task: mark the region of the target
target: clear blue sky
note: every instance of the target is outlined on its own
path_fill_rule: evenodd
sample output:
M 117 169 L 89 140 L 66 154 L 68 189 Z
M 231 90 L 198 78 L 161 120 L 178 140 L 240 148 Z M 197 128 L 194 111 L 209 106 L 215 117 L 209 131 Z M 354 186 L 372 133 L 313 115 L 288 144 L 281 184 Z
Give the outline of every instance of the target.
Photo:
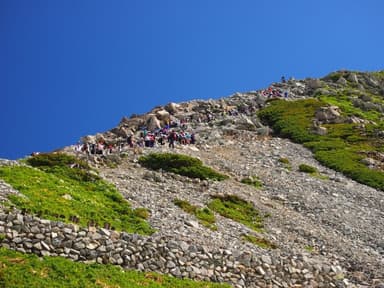
M 384 69 L 384 23 L 383 19 L 384 1 L 378 0 L 144 0 L 0 0 L 0 158 L 18 159 L 35 151 L 48 151 L 75 143 L 83 136 L 108 130 L 116 126 L 122 117 L 146 112 L 158 105 L 195 99 L 219 98 L 236 92 L 261 89 L 280 79 L 282 75 L 295 78 L 320 77 L 339 69 L 374 71 Z

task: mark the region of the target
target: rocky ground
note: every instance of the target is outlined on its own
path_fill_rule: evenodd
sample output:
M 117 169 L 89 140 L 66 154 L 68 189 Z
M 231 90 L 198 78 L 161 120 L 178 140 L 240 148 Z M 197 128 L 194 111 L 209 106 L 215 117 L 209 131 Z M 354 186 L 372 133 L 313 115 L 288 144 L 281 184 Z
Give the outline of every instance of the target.
M 224 136 L 219 140 L 195 146 L 180 146 L 174 151 L 200 158 L 204 163 L 231 176 L 230 180 L 219 182 L 192 180 L 174 174 L 150 171 L 141 167 L 136 162 L 137 155 L 132 154 L 117 168 L 101 168 L 102 176 L 116 184 L 118 188 L 134 207 L 148 207 L 151 211 L 150 224 L 157 229 L 156 234 L 163 235 L 179 240 L 200 244 L 211 249 L 227 248 L 240 251 L 251 251 L 261 254 L 278 254 L 287 251 L 304 254 L 308 258 L 317 259 L 319 265 L 329 263 L 329 269 L 345 269 L 349 281 L 357 283 L 358 287 L 371 287 L 382 282 L 384 278 L 384 208 L 384 193 L 357 183 L 321 165 L 314 160 L 310 151 L 285 139 L 275 138 L 257 138 L 251 132 L 243 131 L 234 136 Z M 266 231 L 261 236 L 268 239 L 277 245 L 278 249 L 268 251 L 243 241 L 241 236 L 250 232 L 248 228 L 233 221 L 217 215 L 218 231 L 212 231 L 199 224 L 193 216 L 186 213 L 173 204 L 173 199 L 178 198 L 202 207 L 208 202 L 211 194 L 235 194 L 254 203 L 257 208 L 264 213 L 270 215 L 266 220 Z M 263 188 L 256 189 L 239 182 L 242 178 L 256 175 L 263 181 Z M 300 164 L 307 164 L 317 168 L 320 173 L 317 177 L 297 171 Z M 162 150 L 167 152 L 169 148 L 149 148 L 142 153 Z M 278 160 L 284 158 L 289 160 L 289 167 Z M 219 131 L 208 131 L 212 135 Z

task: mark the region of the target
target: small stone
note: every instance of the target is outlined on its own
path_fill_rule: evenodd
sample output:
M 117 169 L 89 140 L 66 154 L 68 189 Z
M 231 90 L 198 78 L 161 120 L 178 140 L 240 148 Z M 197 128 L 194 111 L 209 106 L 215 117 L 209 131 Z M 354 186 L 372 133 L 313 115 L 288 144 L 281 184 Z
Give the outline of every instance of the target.
M 172 261 L 168 261 L 166 267 L 170 269 L 174 268 L 175 266 L 176 268 L 176 264 Z
M 259 266 L 256 268 L 256 272 L 261 275 L 264 276 L 265 274 L 265 272 L 261 266 Z
M 41 244 L 44 249 L 50 251 L 51 249 L 48 244 L 43 241 L 41 241 Z
M 262 262 L 263 262 L 269 265 L 272 265 L 272 261 L 271 257 L 266 255 L 262 255 L 261 258 Z
M 94 250 L 98 247 L 98 244 L 94 243 L 88 243 L 86 246 L 87 249 Z

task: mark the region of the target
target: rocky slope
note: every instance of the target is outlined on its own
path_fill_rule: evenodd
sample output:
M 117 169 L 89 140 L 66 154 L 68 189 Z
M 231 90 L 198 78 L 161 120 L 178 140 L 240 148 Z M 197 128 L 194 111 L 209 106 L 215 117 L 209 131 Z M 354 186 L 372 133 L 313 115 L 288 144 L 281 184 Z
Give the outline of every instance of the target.
M 319 93 L 324 94 L 352 85 L 352 94 L 361 95 L 368 93 L 383 96 L 384 84 L 372 74 L 340 71 L 321 79 L 290 80 L 285 83 L 274 83 L 270 89 L 237 94 L 217 100 L 199 100 L 157 107 L 145 115 L 133 115 L 129 118 L 123 118 L 119 125 L 107 132 L 83 138 L 83 142 L 95 142 L 101 140 L 121 147 L 106 155 L 87 155 L 68 147 L 63 150 L 86 159 L 98 168 L 102 177 L 115 184 L 124 197 L 135 207 L 146 207 L 151 211 L 149 221 L 157 232 L 150 239 L 165 239 L 170 242 L 198 245 L 211 256 L 216 251 L 227 251 L 241 262 L 228 265 L 243 265 L 240 277 L 229 278 L 231 283 L 239 287 L 384 287 L 384 192 L 358 183 L 318 163 L 307 149 L 286 139 L 271 136 L 271 130 L 260 122 L 255 113 L 267 104 L 269 98 L 282 97 L 289 101 L 313 96 Z M 176 197 L 203 208 L 209 202 L 211 195 L 233 194 L 253 203 L 255 207 L 265 215 L 265 231 L 257 233 L 241 224 L 216 214 L 217 231 L 213 231 L 199 224 L 194 216 L 183 211 L 172 202 Z M 170 173 L 147 170 L 139 165 L 137 159 L 143 153 L 170 152 L 187 154 L 200 159 L 207 165 L 230 176 L 229 180 L 219 182 L 194 180 Z M 152 131 L 170 123 L 176 123 L 174 130 L 182 129 L 196 133 L 197 145 L 177 145 L 175 149 L 159 145 L 152 148 L 133 148 L 121 145 L 130 134 L 138 141 L 143 126 Z M 267 240 L 276 245 L 277 249 L 264 249 L 243 240 L 243 235 L 252 233 Z M 258 189 L 241 183 L 242 178 L 257 176 L 264 185 Z M 369 97 L 358 97 L 360 105 L 370 106 L 379 111 L 383 108 Z M 315 176 L 298 171 L 301 163 L 317 168 L 319 175 Z M 210 277 L 217 272 L 208 267 L 206 278 L 220 282 L 224 279 Z M 262 260 L 256 262 L 248 261 L 243 257 L 247 253 Z M 335 116 L 334 110 L 321 117 L 331 119 Z M 3 193 L 11 190 L 3 183 L 0 187 Z M 136 269 L 152 270 L 148 268 L 136 263 Z M 289 166 L 280 159 L 287 159 Z M 175 276 L 190 276 L 174 273 Z M 247 274 L 246 269 L 254 271 Z

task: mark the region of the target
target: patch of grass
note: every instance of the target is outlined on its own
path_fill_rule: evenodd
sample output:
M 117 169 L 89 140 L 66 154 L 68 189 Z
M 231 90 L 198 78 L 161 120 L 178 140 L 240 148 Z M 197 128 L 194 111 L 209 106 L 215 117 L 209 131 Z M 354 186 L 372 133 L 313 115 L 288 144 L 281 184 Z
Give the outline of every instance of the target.
M 284 165 L 286 169 L 290 170 L 292 169 L 291 164 L 288 158 L 279 158 L 278 161 Z
M 304 249 L 308 252 L 313 253 L 315 250 L 313 246 L 308 246 L 310 245 L 304 247 Z
M 202 208 L 200 208 L 191 204 L 187 201 L 179 199 L 174 199 L 173 203 L 177 206 L 179 207 L 186 212 L 193 215 L 198 219 L 199 223 L 208 228 L 214 231 L 218 230 L 215 224 L 216 220 L 214 214 L 211 210 L 206 207 Z
M 235 195 L 227 195 L 223 196 L 212 196 L 213 200 L 207 206 L 212 210 L 227 218 L 229 218 L 245 225 L 253 230 L 261 232 L 264 226 L 263 223 L 263 216 L 255 208 L 252 203 L 246 201 L 242 199 Z
M 84 168 L 71 168 L 64 162 L 56 162 L 41 166 L 37 169 L 26 166 L 16 166 L 0 167 L 0 178 L 8 183 L 25 196 L 24 197 L 13 195 L 9 196 L 10 202 L 20 209 L 47 219 L 58 221 L 69 222 L 74 215 L 79 220 L 78 224 L 82 226 L 87 226 L 90 221 L 101 227 L 106 225 L 114 229 L 128 232 L 144 234 L 152 234 L 154 231 L 144 219 L 146 215 L 141 210 L 133 210 L 128 203 L 121 195 L 114 186 L 106 182 L 96 175 L 88 176 L 89 170 L 80 171 Z M 34 165 L 38 166 L 35 162 Z
M 316 140 L 317 135 L 310 133 L 312 125 L 312 120 L 314 117 L 315 111 L 319 108 L 327 104 L 316 99 L 307 99 L 305 100 L 289 101 L 281 100 L 271 101 L 269 106 L 259 111 L 258 115 L 263 122 L 272 126 L 274 133 L 285 138 L 291 138 L 294 142 L 299 143 L 307 142 Z
M 299 167 L 299 171 L 305 173 L 307 173 L 316 178 L 323 180 L 327 180 L 330 178 L 324 175 L 321 175 L 316 168 L 306 164 L 300 164 Z
M 256 176 L 250 176 L 246 178 L 243 178 L 241 181 L 241 183 L 246 184 L 252 186 L 257 189 L 262 188 L 263 186 L 263 184 L 260 179 Z
M 269 106 L 260 111 L 258 115 L 264 123 L 270 125 L 276 134 L 280 136 L 289 138 L 298 143 L 302 144 L 312 150 L 314 156 L 319 162 L 328 167 L 340 172 L 349 177 L 359 182 L 384 191 L 384 173 L 380 168 L 376 169 L 370 169 L 361 162 L 365 155 L 371 151 L 383 151 L 384 140 L 377 136 L 377 131 L 382 129 L 382 123 L 378 122 L 378 125 L 368 124 L 361 128 L 356 124 L 351 123 L 329 124 L 324 125 L 327 129 L 327 135 L 317 135 L 312 132 L 311 125 L 318 107 L 327 106 L 327 97 L 322 100 L 312 99 L 293 101 L 287 101 L 279 100 L 271 102 Z M 371 117 L 370 111 L 367 112 L 361 111 L 361 117 Z M 337 105 L 337 102 L 331 104 Z M 347 109 L 345 105 L 343 109 Z
M 152 153 L 145 156 L 139 157 L 139 163 L 145 167 L 153 170 L 157 170 L 162 169 L 162 170 L 185 176 L 191 178 L 198 178 L 204 180 L 210 179 L 219 181 L 224 180 L 228 178 L 228 176 L 220 173 L 207 166 L 204 166 L 201 160 L 185 155 L 178 154 L 172 153 Z
M 365 111 L 360 108 L 355 106 L 351 100 L 351 97 L 348 97 L 344 94 L 337 94 L 333 95 L 320 95 L 319 98 L 320 99 L 324 102 L 328 103 L 328 104 L 337 106 L 340 108 L 344 115 L 349 116 L 354 116 L 365 119 L 373 121 L 378 121 L 381 115 L 382 114 L 377 111 L 372 110 L 370 111 Z
M 279 161 L 281 163 L 289 165 L 290 163 L 289 159 L 285 158 L 279 158 L 278 162 Z
M 62 153 L 43 153 L 26 159 L 26 163 L 33 167 L 39 168 L 40 170 L 63 177 L 79 181 L 90 182 L 100 180 L 100 178 L 94 170 L 85 162 L 73 156 Z
M 31 288 L 50 287 L 54 288 L 71 287 L 77 287 L 98 288 L 102 287 L 117 288 L 137 288 L 141 287 L 156 288 L 208 288 L 231 287 L 227 284 L 193 281 L 188 279 L 180 279 L 165 275 L 153 273 L 122 270 L 119 266 L 95 264 L 86 264 L 78 262 L 74 262 L 64 258 L 58 257 L 47 257 L 39 258 L 32 254 L 24 254 L 3 248 L 0 248 L 0 286 L 6 288 L 22 288 L 27 287 Z
M 206 227 L 214 231 L 218 230 L 217 229 L 217 227 L 215 224 L 216 220 L 214 214 L 209 208 L 205 207 L 204 208 L 200 208 L 196 210 L 195 214 L 200 223 L 201 223 Z
M 315 167 L 305 164 L 300 164 L 299 167 L 299 171 L 302 172 L 310 174 L 314 174 L 319 172 L 318 171 Z
M 245 241 L 249 242 L 261 248 L 266 249 L 276 249 L 277 247 L 276 245 L 267 239 L 258 237 L 258 236 L 247 234 L 246 235 L 242 235 L 242 239 Z
M 384 81 L 384 70 L 382 70 L 380 71 L 372 72 L 372 75 L 379 79 L 379 80 Z
M 146 208 L 144 208 L 140 207 L 142 208 L 137 208 L 133 210 L 133 213 L 138 217 L 142 219 L 148 219 L 150 216 L 150 211 Z

